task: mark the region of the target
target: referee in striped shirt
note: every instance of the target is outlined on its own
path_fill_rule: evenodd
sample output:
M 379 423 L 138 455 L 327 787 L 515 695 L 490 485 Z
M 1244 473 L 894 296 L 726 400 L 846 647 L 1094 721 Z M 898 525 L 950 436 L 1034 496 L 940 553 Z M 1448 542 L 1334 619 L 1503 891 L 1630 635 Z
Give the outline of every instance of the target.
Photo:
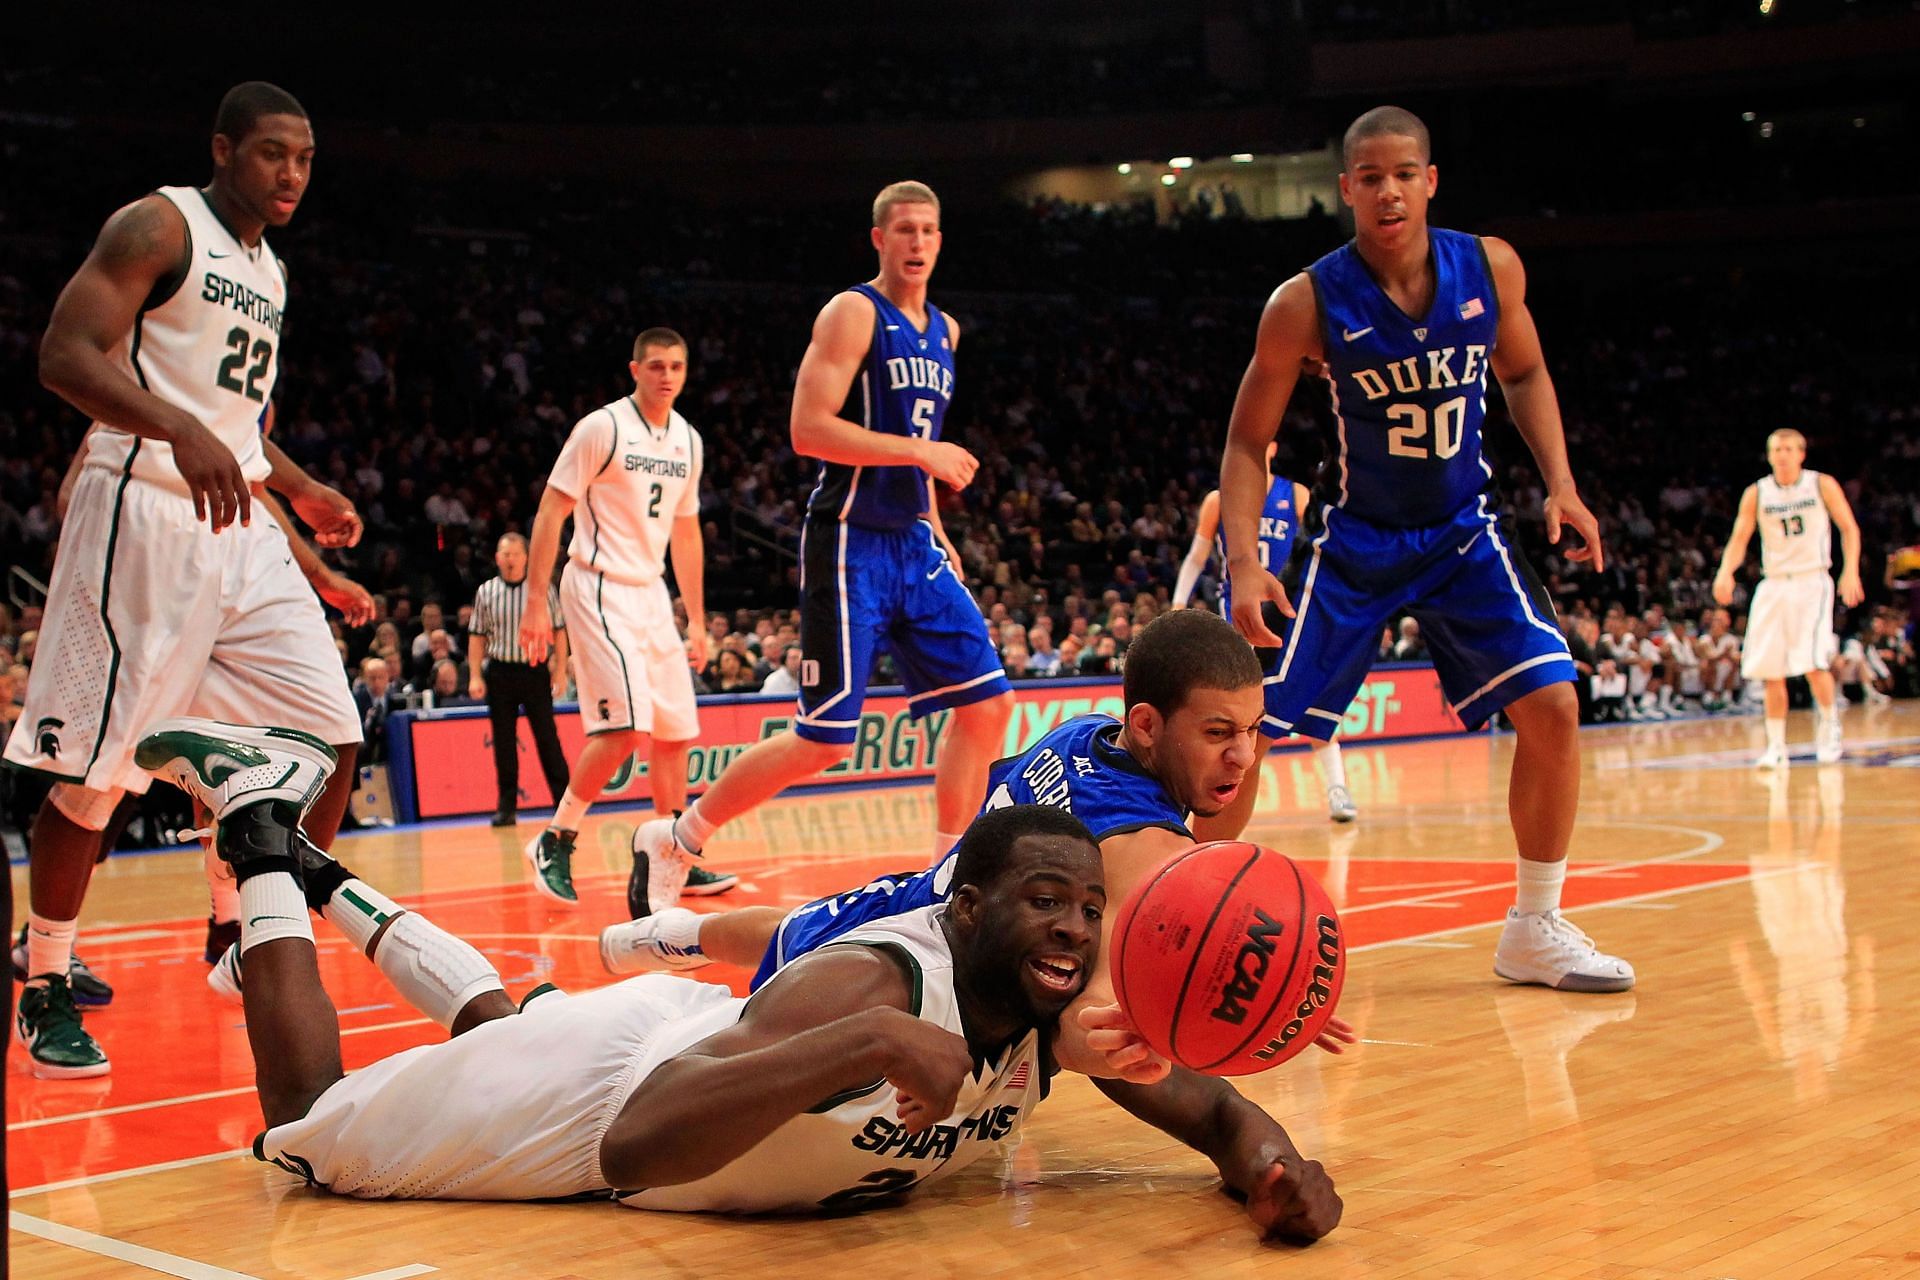
M 528 663 L 518 637 L 525 604 L 529 544 L 521 534 L 508 532 L 497 543 L 495 562 L 500 573 L 477 588 L 469 633 L 469 696 L 486 699 L 490 715 L 499 800 L 492 826 L 512 826 L 517 819 L 519 770 L 517 724 L 520 708 L 524 706 L 548 788 L 556 803 L 566 792 L 570 773 L 555 730 L 553 702 L 565 695 L 567 684 L 567 636 L 556 589 L 549 587 L 547 596 L 555 633 L 550 665 Z

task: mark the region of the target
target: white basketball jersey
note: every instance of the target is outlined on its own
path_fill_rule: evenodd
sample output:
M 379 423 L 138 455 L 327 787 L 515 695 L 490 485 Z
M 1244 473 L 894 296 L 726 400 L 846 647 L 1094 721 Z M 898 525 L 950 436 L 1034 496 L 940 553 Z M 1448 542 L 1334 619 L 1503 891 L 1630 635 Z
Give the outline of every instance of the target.
M 190 242 L 186 275 L 170 298 L 141 313 L 113 357 L 122 369 L 155 396 L 192 414 L 233 452 L 248 482 L 263 481 L 271 471 L 261 445 L 260 421 L 275 383 L 287 282 L 284 268 L 264 240 L 249 248 L 216 215 L 202 192 L 192 187 L 162 187 L 157 192 L 181 210 Z M 186 494 L 169 444 L 101 423 L 88 445 L 86 461 Z
M 945 1179 L 992 1150 L 1013 1132 L 1041 1097 L 1044 1070 L 1039 1033 L 1030 1031 L 964 1082 L 951 1115 L 915 1135 L 898 1120 L 898 1092 L 883 1079 L 832 1098 L 787 1122 L 745 1154 L 704 1179 L 676 1186 L 620 1193 L 623 1204 L 654 1210 L 757 1212 L 853 1207 Z M 953 984 L 952 956 L 939 922 L 943 904 L 883 919 L 836 939 L 832 946 L 856 944 L 888 948 L 907 960 L 914 975 L 916 1015 L 956 1034 L 964 1034 Z M 673 1044 L 655 1063 L 682 1052 L 738 1020 L 742 1003 L 730 1001 L 679 1020 L 665 1035 Z
M 1829 569 L 1831 560 L 1830 520 L 1819 486 L 1820 474 L 1805 468 L 1793 486 L 1781 487 L 1769 473 L 1758 482 L 1758 522 L 1761 529 L 1763 572 L 1770 576 Z
M 697 515 L 703 452 L 702 438 L 677 411 L 671 411 L 664 427 L 648 425 L 631 397 L 624 397 L 588 415 L 575 426 L 553 468 L 548 483 L 575 500 L 574 531 L 568 554 L 573 564 L 621 582 L 648 586 L 662 578 L 674 518 Z

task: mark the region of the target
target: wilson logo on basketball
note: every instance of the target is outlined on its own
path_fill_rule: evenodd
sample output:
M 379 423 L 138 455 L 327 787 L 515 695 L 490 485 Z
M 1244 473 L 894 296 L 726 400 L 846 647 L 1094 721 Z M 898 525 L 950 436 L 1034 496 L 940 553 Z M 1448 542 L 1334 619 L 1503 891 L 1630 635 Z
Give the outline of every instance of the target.
M 1243 1024 L 1248 1012 L 1248 1006 L 1257 996 L 1284 927 L 1256 906 L 1253 921 L 1246 926 L 1246 938 L 1233 961 L 1233 975 L 1222 991 L 1220 1004 L 1210 1012 L 1213 1018 L 1235 1025 Z
M 1307 1019 L 1330 1001 L 1340 955 L 1339 923 L 1330 916 L 1322 915 L 1317 918 L 1317 959 L 1310 982 L 1293 1015 L 1277 1035 L 1252 1054 L 1256 1059 L 1267 1060 L 1284 1050 L 1300 1033 Z

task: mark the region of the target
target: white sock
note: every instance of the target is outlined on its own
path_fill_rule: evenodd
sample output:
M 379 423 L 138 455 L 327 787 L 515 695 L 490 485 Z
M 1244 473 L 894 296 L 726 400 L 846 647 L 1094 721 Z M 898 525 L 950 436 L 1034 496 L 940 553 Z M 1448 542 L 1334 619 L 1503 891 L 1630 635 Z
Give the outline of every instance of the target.
M 673 830 L 674 839 L 683 848 L 693 853 L 700 853 L 717 828 L 717 824 L 709 822 L 702 813 L 700 801 L 697 801 L 676 819 Z
M 1520 858 L 1517 863 L 1516 909 L 1523 914 L 1539 914 L 1557 910 L 1560 905 L 1566 870 L 1565 860 L 1547 863 Z
M 1838 719 L 1838 709 L 1836 704 L 1822 705 L 1816 703 L 1816 712 L 1817 722 L 1822 729 L 1836 724 Z
M 1768 751 L 1778 751 L 1784 753 L 1786 745 L 1786 720 L 1782 718 L 1777 719 L 1769 717 L 1765 723 L 1767 746 Z
M 963 836 L 942 831 L 936 831 L 933 863 L 937 863 L 947 855 L 958 843 Z
M 1313 753 L 1321 772 L 1325 786 L 1329 789 L 1348 786 L 1340 745 L 1335 741 L 1331 741 L 1313 746 Z
M 313 935 L 306 899 L 300 886 L 289 872 L 265 872 L 255 875 L 239 885 L 242 929 L 241 954 L 261 944 L 285 938 L 302 938 L 311 943 Z
M 52 920 L 30 912 L 28 916 L 27 945 L 29 978 L 69 973 L 78 919 Z
M 569 785 L 558 805 L 555 813 L 549 824 L 551 828 L 561 831 L 577 832 L 581 821 L 590 806 L 591 801 L 579 797 Z
M 348 879 L 337 888 L 321 911 L 322 916 L 337 928 L 363 954 L 382 925 L 405 909 L 359 879 Z

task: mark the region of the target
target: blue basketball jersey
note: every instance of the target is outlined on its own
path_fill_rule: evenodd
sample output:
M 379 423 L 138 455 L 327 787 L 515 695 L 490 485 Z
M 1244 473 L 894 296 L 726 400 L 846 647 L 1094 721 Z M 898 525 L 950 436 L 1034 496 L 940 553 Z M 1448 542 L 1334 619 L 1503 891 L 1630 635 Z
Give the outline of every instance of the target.
M 1261 566 L 1278 577 L 1285 569 L 1294 542 L 1301 513 L 1295 510 L 1293 484 L 1289 478 L 1272 477 L 1260 519 L 1257 549 Z M 1222 615 L 1231 619 L 1231 581 L 1226 569 L 1228 558 L 1225 524 L 1222 520 L 1215 529 L 1215 554 L 1221 569 L 1219 607 Z
M 1321 473 L 1319 496 L 1326 502 L 1381 526 L 1416 527 L 1445 523 L 1491 485 L 1492 471 L 1481 453 L 1489 354 L 1495 345 L 1498 303 L 1490 266 L 1477 236 L 1430 228 L 1430 248 L 1435 270 L 1435 295 L 1426 317 L 1407 317 L 1376 282 L 1351 241 L 1308 268 L 1317 296 L 1336 427 L 1332 457 Z
M 943 314 L 929 302 L 924 333 L 875 287 L 863 283 L 850 290 L 868 298 L 875 307 L 875 325 L 869 350 L 839 416 L 879 433 L 937 440 L 953 393 L 955 367 L 948 327 Z M 927 509 L 927 476 L 915 466 L 865 466 L 823 462 L 806 510 L 809 519 L 836 521 L 877 529 L 904 529 L 920 519 Z
M 992 765 L 983 813 L 1016 804 L 1041 804 L 1066 809 L 1080 819 L 1098 840 L 1144 828 L 1162 827 L 1192 838 L 1185 824 L 1187 815 L 1156 780 L 1116 741 L 1122 724 L 1110 716 L 1094 713 L 1066 721 L 1022 753 Z M 756 989 L 787 963 L 872 920 L 946 901 L 952 890 L 957 854 L 952 852 L 935 865 L 919 872 L 882 876 L 857 889 L 811 902 L 790 912 L 782 922 L 752 983 Z

